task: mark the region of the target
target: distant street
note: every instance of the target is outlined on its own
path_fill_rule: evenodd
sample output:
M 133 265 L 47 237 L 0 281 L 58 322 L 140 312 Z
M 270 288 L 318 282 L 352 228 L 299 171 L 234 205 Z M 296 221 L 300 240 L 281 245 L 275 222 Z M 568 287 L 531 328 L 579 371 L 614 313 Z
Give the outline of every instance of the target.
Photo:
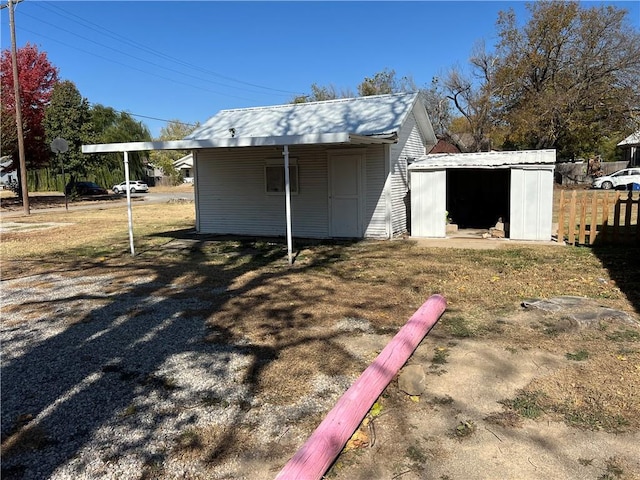
M 164 189 L 158 192 L 151 191 L 148 193 L 137 193 L 131 195 L 132 203 L 134 205 L 144 202 L 145 204 L 154 203 L 165 203 L 174 200 L 184 199 L 184 201 L 194 201 L 194 193 L 192 189 L 186 191 L 182 188 L 177 188 L 173 191 Z M 69 211 L 84 210 L 92 209 L 117 208 L 126 205 L 126 195 L 111 195 L 100 197 L 86 197 L 82 200 L 69 203 Z M 50 202 L 37 202 L 33 200 L 43 197 L 30 195 L 30 210 L 32 214 L 41 214 L 49 212 L 58 212 L 65 211 L 65 208 L 62 195 L 49 197 Z M 24 212 L 21 206 L 17 205 L 12 205 L 9 209 L 7 206 L 9 199 L 3 197 L 0 213 L 0 217 L 7 218 L 24 217 Z

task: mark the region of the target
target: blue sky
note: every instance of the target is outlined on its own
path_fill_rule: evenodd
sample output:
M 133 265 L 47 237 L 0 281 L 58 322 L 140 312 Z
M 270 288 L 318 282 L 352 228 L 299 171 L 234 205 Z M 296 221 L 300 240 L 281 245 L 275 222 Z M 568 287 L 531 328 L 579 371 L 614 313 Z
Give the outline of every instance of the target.
M 142 116 L 201 123 L 222 109 L 286 103 L 297 94 L 309 92 L 312 83 L 355 91 L 361 80 L 386 68 L 393 69 L 398 77 L 409 76 L 420 86 L 428 85 L 433 77 L 443 75 L 453 65 L 465 66 L 475 43 L 483 40 L 489 49 L 496 42 L 495 25 L 499 11 L 513 8 L 520 22 L 527 21 L 527 10 L 523 1 L 497 2 L 472 1 L 462 2 L 413 1 L 409 2 L 322 2 L 108 1 L 54 1 L 24 0 L 16 6 L 16 33 L 18 46 L 36 44 L 60 70 L 60 78 L 73 81 L 83 96 L 90 101 Z M 582 2 L 584 6 L 610 4 L 629 10 L 632 25 L 640 29 L 640 1 Z M 11 45 L 7 8 L 1 12 L 1 45 L 4 50 Z M 150 128 L 152 135 L 157 136 L 165 122 L 136 116 Z

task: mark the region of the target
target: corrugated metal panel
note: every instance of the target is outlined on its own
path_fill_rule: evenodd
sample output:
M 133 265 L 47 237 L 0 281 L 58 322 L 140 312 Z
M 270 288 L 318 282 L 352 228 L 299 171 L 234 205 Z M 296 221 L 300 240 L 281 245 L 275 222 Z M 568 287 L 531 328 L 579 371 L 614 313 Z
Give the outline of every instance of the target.
M 264 180 L 264 167 L 266 158 L 282 158 L 280 149 L 256 149 L 238 151 L 206 150 L 198 153 L 198 173 L 199 225 L 201 233 L 276 236 L 284 236 L 286 232 L 285 195 L 266 195 Z M 292 196 L 292 220 L 294 236 L 325 239 L 328 235 L 326 150 L 317 148 L 307 149 L 290 149 L 290 157 L 297 158 L 299 173 L 299 194 Z
M 450 168 L 491 168 L 529 164 L 533 165 L 538 164 L 554 165 L 556 160 L 556 151 L 552 149 L 546 150 L 504 151 L 445 154 L 424 155 L 411 165 L 411 170 L 429 169 L 434 168 L 439 169 L 443 167 Z
M 415 237 L 446 237 L 446 170 L 429 170 L 427 171 L 412 172 L 411 207 L 411 235 Z
M 349 133 L 361 135 L 377 135 L 394 133 L 398 131 L 402 123 L 413 107 L 417 93 L 401 93 L 400 94 L 382 95 L 317 102 L 226 110 L 221 111 L 206 122 L 186 138 L 191 139 L 245 137 L 274 137 L 313 134 L 318 133 Z
M 551 240 L 552 226 L 553 188 L 553 171 L 548 169 L 512 168 L 511 172 L 510 217 L 510 238 L 516 240 L 538 240 L 547 241 Z
M 630 135 L 626 138 L 617 144 L 617 146 L 638 145 L 640 145 L 640 130 L 638 130 Z

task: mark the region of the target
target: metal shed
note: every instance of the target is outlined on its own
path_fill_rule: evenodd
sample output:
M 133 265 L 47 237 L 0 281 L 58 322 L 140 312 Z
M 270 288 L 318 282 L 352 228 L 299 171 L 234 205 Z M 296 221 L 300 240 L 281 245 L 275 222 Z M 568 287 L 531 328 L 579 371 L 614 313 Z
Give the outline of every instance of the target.
M 506 237 L 516 240 L 550 240 L 552 234 L 553 178 L 556 155 L 555 150 L 531 150 L 427 155 L 420 157 L 409 166 L 411 194 L 411 235 L 415 237 L 446 237 L 447 218 L 451 217 L 461 228 L 490 228 L 500 221 L 506 225 Z

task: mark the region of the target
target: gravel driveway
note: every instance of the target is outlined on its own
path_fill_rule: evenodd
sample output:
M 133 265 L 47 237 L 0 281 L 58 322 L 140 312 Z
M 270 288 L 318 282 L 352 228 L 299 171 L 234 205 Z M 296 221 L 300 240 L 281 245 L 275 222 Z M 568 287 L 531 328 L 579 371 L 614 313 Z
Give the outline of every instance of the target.
M 126 288 L 117 288 L 118 274 L 73 277 L 67 274 L 48 274 L 3 281 L 1 294 L 2 396 L 3 479 L 104 479 L 157 478 L 160 471 L 163 478 L 268 478 L 275 472 L 261 473 L 232 463 L 217 466 L 214 477 L 187 457 L 167 459 L 181 439 L 188 438 L 190 429 L 201 427 L 232 429 L 240 417 L 246 422 L 256 418 L 254 434 L 264 439 L 265 445 L 283 432 L 282 426 L 302 416 L 326 410 L 353 379 L 327 379 L 315 386 L 319 395 L 301 399 L 296 405 L 275 408 L 259 401 L 242 380 L 254 361 L 255 352 L 242 342 L 224 344 L 205 342 L 206 328 L 204 319 L 185 314 L 197 303 L 202 308 L 202 299 L 182 298 L 174 289 L 170 296 L 158 294 L 161 289 L 150 277 L 127 278 Z M 298 442 L 304 439 L 292 431 L 290 440 Z

